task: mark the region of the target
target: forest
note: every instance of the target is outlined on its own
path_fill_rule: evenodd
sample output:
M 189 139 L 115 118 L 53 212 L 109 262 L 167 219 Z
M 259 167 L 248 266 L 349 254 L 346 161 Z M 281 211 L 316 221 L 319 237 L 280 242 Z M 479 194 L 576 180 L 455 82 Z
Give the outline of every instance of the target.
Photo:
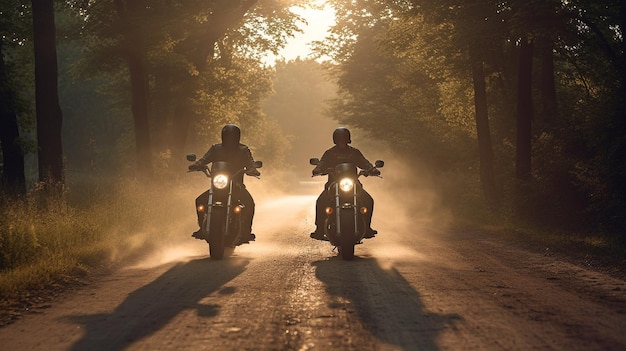
M 46 244 L 28 224 L 16 225 L 15 206 L 35 206 L 37 213 L 60 201 L 66 212 L 81 218 L 80 210 L 96 206 L 104 199 L 84 189 L 112 189 L 135 178 L 138 191 L 154 191 L 161 181 L 179 182 L 186 168 L 184 155 L 191 150 L 205 150 L 226 122 L 240 125 L 256 157 L 264 160 L 268 172 L 295 167 L 289 151 L 299 147 L 293 133 L 318 115 L 361 132 L 369 138 L 383 142 L 402 162 L 430 173 L 442 202 L 462 222 L 557 232 L 578 240 L 600 237 L 623 253 L 626 243 L 626 61 L 623 29 L 626 25 L 626 2 L 618 0 L 439 0 L 326 0 L 335 9 L 336 21 L 325 40 L 314 43 L 315 57 L 268 65 L 262 62 L 267 53 L 277 54 L 304 21 L 291 9 L 312 5 L 306 0 L 0 0 L 0 136 L 2 173 L 0 235 L 0 270 L 13 269 L 30 261 L 26 254 L 15 254 L 17 237 L 29 237 L 38 251 Z

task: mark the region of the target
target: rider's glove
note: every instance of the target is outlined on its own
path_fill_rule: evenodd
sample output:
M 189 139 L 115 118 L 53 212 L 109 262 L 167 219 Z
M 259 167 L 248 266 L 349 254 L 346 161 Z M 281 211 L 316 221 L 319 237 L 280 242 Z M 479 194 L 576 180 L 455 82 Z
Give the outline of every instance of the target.
M 246 171 L 246 174 L 250 176 L 258 176 L 256 177 L 260 176 L 260 172 L 256 169 L 251 169 Z
M 321 174 L 321 172 L 318 168 L 314 168 L 312 171 L 312 176 L 316 176 Z
M 202 167 L 202 166 L 196 163 L 189 165 L 188 168 L 190 171 L 197 171 L 201 169 Z
M 369 175 L 375 176 L 379 176 L 381 173 L 379 169 L 375 168 L 373 169 L 369 172 Z

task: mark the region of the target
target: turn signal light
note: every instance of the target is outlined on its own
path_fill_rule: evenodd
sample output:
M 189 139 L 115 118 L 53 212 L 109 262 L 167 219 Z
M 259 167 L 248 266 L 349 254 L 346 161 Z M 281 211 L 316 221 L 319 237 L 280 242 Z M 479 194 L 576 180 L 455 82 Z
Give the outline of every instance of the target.
M 327 215 L 331 215 L 333 212 L 333 208 L 331 207 L 327 207 L 325 210 L 325 212 Z
M 242 206 L 236 206 L 233 208 L 233 212 L 236 214 L 240 214 L 242 211 Z
M 204 205 L 200 205 L 197 207 L 197 211 L 201 213 L 203 213 L 205 211 L 205 207 Z
M 365 207 L 361 207 L 360 209 L 360 213 L 362 214 L 366 214 L 368 211 L 369 210 Z

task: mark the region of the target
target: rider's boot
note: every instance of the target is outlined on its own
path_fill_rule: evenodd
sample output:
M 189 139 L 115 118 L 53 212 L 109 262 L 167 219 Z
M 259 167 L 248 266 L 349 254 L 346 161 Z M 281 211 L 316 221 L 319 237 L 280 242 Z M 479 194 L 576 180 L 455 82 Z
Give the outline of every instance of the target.
M 314 232 L 310 234 L 310 237 L 317 240 L 328 241 L 328 240 L 324 234 L 320 229 L 319 226 L 317 226 L 315 231 Z
M 200 227 L 197 231 L 193 232 L 191 236 L 196 239 L 204 240 L 204 234 L 202 230 L 202 219 L 199 213 L 197 213 L 198 215 L 198 226 Z
M 240 241 L 241 244 L 245 243 L 249 243 L 251 241 L 255 241 L 256 236 L 255 235 L 255 234 L 250 232 L 249 234 L 245 235 L 246 234 L 242 235 L 242 236 L 239 241 Z
M 365 233 L 364 238 L 372 238 L 378 233 L 377 230 L 373 229 L 370 226 L 367 231 Z
M 204 233 L 203 233 L 201 228 L 196 231 L 192 233 L 192 237 L 196 239 L 204 240 Z

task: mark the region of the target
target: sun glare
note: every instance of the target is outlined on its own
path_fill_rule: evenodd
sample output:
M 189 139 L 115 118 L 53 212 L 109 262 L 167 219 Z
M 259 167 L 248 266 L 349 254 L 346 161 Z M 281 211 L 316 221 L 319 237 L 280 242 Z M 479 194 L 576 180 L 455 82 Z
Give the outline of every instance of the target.
M 303 59 L 310 58 L 312 51 L 311 42 L 316 41 L 323 40 L 327 35 L 329 28 L 335 24 L 335 13 L 334 9 L 323 1 L 313 1 L 310 7 L 305 8 L 295 7 L 291 10 L 303 17 L 307 23 L 300 23 L 299 26 L 302 31 L 289 40 L 287 46 L 280 51 L 279 57 L 269 54 L 267 58 L 267 63 L 272 64 L 277 60 L 283 59 L 289 61 L 299 58 Z

